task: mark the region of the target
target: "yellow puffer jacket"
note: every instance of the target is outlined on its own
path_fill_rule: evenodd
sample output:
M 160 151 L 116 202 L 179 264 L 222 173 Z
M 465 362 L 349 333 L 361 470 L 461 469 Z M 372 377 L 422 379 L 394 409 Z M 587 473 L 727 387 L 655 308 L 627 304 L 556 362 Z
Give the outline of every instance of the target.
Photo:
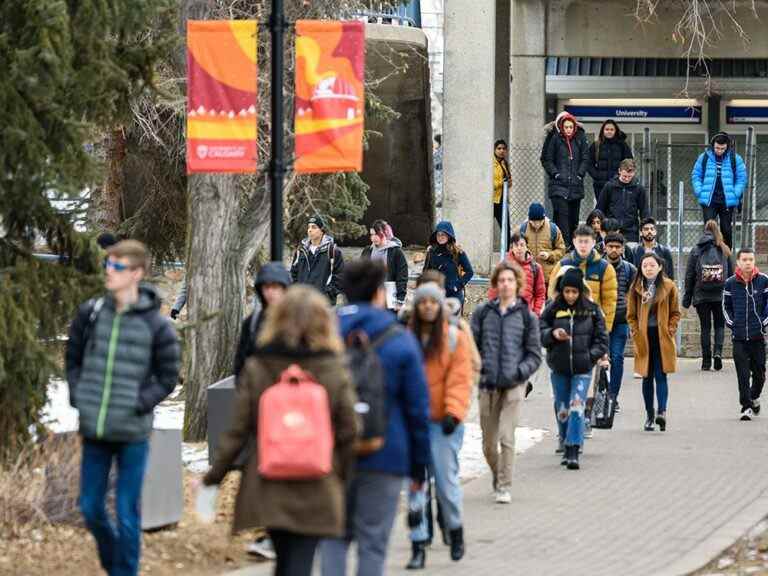
M 509 178 L 508 167 L 504 164 L 498 161 L 498 160 L 494 154 L 493 159 L 494 181 L 494 188 L 493 203 L 497 204 L 501 202 L 503 188 L 503 184 L 505 173 L 508 180 Z

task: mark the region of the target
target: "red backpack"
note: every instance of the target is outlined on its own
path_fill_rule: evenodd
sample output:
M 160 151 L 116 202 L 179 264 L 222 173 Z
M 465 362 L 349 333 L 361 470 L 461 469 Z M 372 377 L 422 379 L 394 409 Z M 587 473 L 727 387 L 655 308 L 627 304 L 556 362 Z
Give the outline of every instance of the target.
M 259 473 L 264 478 L 278 480 L 307 480 L 320 478 L 329 474 L 332 468 L 334 440 L 330 414 L 330 403 L 326 389 L 315 381 L 312 375 L 293 364 L 283 371 L 278 381 L 263 392 L 259 400 L 258 421 L 258 439 Z

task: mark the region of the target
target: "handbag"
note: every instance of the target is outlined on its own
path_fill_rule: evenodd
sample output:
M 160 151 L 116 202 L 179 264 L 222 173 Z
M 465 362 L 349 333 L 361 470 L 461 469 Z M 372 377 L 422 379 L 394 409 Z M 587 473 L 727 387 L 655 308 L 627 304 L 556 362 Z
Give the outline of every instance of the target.
M 614 398 L 609 394 L 608 377 L 608 370 L 603 368 L 598 368 L 599 371 L 597 388 L 592 411 L 592 427 L 599 429 L 612 429 L 616 408 L 616 403 Z

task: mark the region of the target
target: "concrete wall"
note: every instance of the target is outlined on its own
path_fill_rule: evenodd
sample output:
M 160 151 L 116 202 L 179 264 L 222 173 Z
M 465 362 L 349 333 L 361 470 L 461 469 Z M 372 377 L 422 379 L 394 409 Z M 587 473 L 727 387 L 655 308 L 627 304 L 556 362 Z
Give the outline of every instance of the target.
M 363 179 L 370 187 L 368 195 L 371 202 L 364 219 L 366 225 L 379 218 L 383 218 L 392 224 L 396 235 L 407 245 L 426 243 L 434 224 L 434 203 L 432 187 L 432 147 L 429 76 L 426 35 L 419 29 L 396 26 L 368 24 L 366 28 L 366 67 L 371 78 L 387 78 L 376 90 L 383 102 L 398 113 L 399 117 L 386 123 L 366 118 L 366 129 L 381 133 L 371 137 L 364 158 Z M 402 71 L 394 74 L 393 64 Z
M 650 57 L 669 58 L 683 55 L 683 44 L 672 39 L 674 28 L 682 13 L 679 7 L 681 3 L 668 1 L 659 3 L 657 18 L 652 23 L 641 25 L 635 17 L 636 0 L 551 0 L 548 31 L 548 55 L 608 57 Z M 716 2 L 709 3 L 715 12 L 722 37 L 718 39 L 712 38 L 715 44 L 707 49 L 708 56 L 715 58 L 749 58 L 768 57 L 768 35 L 765 31 L 764 19 L 768 14 L 768 4 L 763 0 L 757 0 L 758 12 L 763 21 L 757 19 L 748 7 L 751 2 L 737 2 L 738 20 L 752 41 L 747 46 L 742 42 L 729 19 Z

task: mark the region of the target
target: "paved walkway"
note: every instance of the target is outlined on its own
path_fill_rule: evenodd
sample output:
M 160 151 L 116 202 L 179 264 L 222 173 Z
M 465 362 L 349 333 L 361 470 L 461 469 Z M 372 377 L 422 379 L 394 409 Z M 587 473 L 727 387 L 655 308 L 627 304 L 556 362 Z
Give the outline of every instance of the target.
M 587 441 L 580 471 L 568 471 L 559 466 L 551 436 L 518 458 L 511 506 L 492 503 L 489 474 L 465 485 L 465 530 L 468 553 L 460 563 L 451 563 L 446 547 L 436 542 L 428 553 L 427 574 L 494 576 L 504 574 L 535 575 L 644 576 L 685 574 L 699 568 L 768 514 L 768 462 L 766 446 L 768 414 L 750 423 L 739 422 L 734 364 L 729 361 L 721 373 L 700 373 L 698 361 L 680 361 L 680 372 L 671 379 L 668 432 L 643 433 L 644 414 L 639 380 L 633 380 L 629 369 L 621 396 L 622 410 L 612 431 L 596 430 L 594 439 Z M 523 425 L 552 430 L 554 424 L 549 390 L 540 385 L 524 406 Z M 409 551 L 403 519 L 399 517 L 391 544 L 389 574 L 403 574 Z M 236 573 L 241 576 L 269 574 L 270 565 L 259 565 Z

